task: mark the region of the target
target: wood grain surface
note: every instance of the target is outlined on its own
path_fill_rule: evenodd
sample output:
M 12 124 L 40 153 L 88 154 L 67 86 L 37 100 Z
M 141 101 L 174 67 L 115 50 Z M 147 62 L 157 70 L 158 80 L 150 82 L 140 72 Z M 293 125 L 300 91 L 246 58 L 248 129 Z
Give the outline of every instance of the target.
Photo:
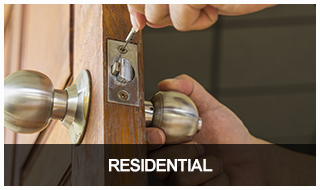
M 135 37 L 134 42 L 138 45 L 139 69 L 138 73 L 139 79 L 139 107 L 128 106 L 107 102 L 108 87 L 107 69 L 107 39 L 124 41 L 131 28 L 129 14 L 126 5 L 75 5 L 74 42 L 74 73 L 75 75 L 83 69 L 87 69 L 91 72 L 92 80 L 92 93 L 91 108 L 87 130 L 82 143 L 85 144 L 143 144 L 146 142 L 145 133 L 144 108 L 143 66 L 142 59 L 142 43 L 141 32 Z M 104 146 L 98 146 L 98 148 L 93 148 L 81 145 L 74 149 L 72 164 L 72 185 L 146 185 L 147 181 L 147 174 L 142 174 L 133 175 L 129 173 L 120 173 L 117 176 L 108 174 L 107 162 L 113 151 Z M 132 151 L 119 151 L 117 156 L 120 157 L 134 156 L 142 158 L 146 158 L 146 150 L 142 146 Z
M 145 138 L 144 103 L 144 86 L 143 69 L 142 38 L 141 31 L 134 37 L 133 43 L 138 44 L 138 66 L 139 88 L 139 107 L 129 106 L 107 102 L 107 93 L 104 94 L 105 108 L 105 129 L 108 135 L 105 139 L 105 144 L 144 144 L 146 139 Z M 107 39 L 123 41 L 125 40 L 132 27 L 129 16 L 129 13 L 126 5 L 103 5 L 103 42 L 104 52 L 107 52 Z M 107 53 L 105 53 L 103 57 L 104 69 L 105 86 L 106 90 L 108 85 L 107 70 Z
M 63 178 L 64 178 L 65 174 L 70 166 L 71 155 L 72 145 L 68 145 L 46 144 L 47 145 L 42 144 L 38 144 L 33 147 L 32 151 L 29 156 L 22 168 L 23 172 L 22 172 L 20 181 L 20 185 L 35 186 L 48 186 L 46 185 L 53 186 L 58 185 Z M 23 147 L 27 145 L 19 145 Z
M 144 83 L 142 38 L 141 31 L 134 38 L 133 43 L 138 44 L 138 70 L 139 84 L 139 107 L 129 106 L 107 102 L 107 93 L 104 94 L 105 106 L 105 127 L 106 132 L 105 141 L 106 144 L 146 144 L 144 109 Z M 106 39 L 110 39 L 124 41 L 132 27 L 130 20 L 129 13 L 126 5 L 103 5 L 103 42 L 104 52 L 107 52 L 106 48 L 107 46 Z M 147 185 L 147 173 L 137 172 L 139 173 L 129 172 L 130 173 L 123 172 L 114 174 L 106 172 L 105 181 L 111 185 Z M 113 146 L 105 151 L 107 155 L 117 154 L 117 158 L 147 158 L 146 146 L 139 145 L 141 146 Z M 107 90 L 107 70 L 111 68 L 104 69 L 105 87 Z M 107 54 L 104 54 L 104 65 L 107 66 Z

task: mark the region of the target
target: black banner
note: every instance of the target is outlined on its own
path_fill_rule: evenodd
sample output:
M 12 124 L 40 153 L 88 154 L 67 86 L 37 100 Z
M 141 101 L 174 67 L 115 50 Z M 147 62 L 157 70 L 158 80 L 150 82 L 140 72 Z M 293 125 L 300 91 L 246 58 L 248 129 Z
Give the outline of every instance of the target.
M 4 162 L 5 172 L 5 184 L 10 185 L 123 185 L 140 185 L 139 181 L 148 181 L 148 185 L 216 185 L 220 186 L 231 185 L 261 186 L 270 185 L 288 185 L 293 186 L 316 185 L 316 144 L 263 145 L 259 144 L 243 145 L 182 144 L 176 145 L 165 145 L 158 149 L 146 153 L 147 145 L 49 145 L 5 145 L 4 147 L 5 158 Z M 82 180 L 80 184 L 72 184 L 72 177 Z M 19 182 L 12 183 L 13 175 L 19 175 Z M 135 183 L 125 179 L 136 179 Z M 100 183 L 95 179 L 101 178 Z

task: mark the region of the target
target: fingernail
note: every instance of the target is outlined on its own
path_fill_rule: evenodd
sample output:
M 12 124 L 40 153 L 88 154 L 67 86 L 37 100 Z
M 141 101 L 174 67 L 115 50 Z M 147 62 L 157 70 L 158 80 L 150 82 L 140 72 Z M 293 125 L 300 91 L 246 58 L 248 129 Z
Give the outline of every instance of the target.
M 158 83 L 158 85 L 162 83 L 171 83 L 176 81 L 178 79 L 174 78 L 171 78 L 173 79 L 168 79 L 162 80 L 162 81 Z
M 134 28 L 139 29 L 140 29 L 140 26 L 135 17 L 131 14 L 130 15 L 130 19 L 132 24 Z
M 169 78 L 171 79 L 166 79 L 160 82 L 173 82 L 177 79 L 173 78 Z
M 162 134 L 163 133 L 161 133 L 158 131 L 154 131 L 152 132 L 147 134 L 147 138 L 148 144 L 164 144 L 164 138 Z

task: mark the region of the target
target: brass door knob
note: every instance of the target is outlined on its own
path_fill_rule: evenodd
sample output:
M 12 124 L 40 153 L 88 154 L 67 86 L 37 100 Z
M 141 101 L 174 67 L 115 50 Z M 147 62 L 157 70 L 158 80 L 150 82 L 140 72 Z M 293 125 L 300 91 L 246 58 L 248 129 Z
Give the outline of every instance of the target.
M 73 144 L 79 144 L 84 134 L 88 116 L 88 112 L 90 104 L 90 99 L 91 81 L 89 72 L 87 70 L 83 70 L 75 81 L 73 85 L 68 87 L 64 90 L 54 89 L 51 80 L 45 75 L 36 71 L 26 70 L 22 70 L 14 73 L 5 78 L 4 85 L 4 122 L 6 127 L 12 131 L 18 133 L 34 133 L 39 132 L 45 129 L 51 119 L 61 120 L 62 124 L 68 128 L 69 135 L 70 139 Z
M 145 101 L 145 111 L 146 127 L 157 127 L 163 130 L 166 135 L 166 144 L 174 144 L 186 142 L 191 141 L 194 136 L 201 130 L 202 125 L 202 121 L 199 115 L 196 107 L 192 100 L 187 96 L 181 93 L 175 92 L 164 92 L 160 91 L 153 96 L 150 101 Z

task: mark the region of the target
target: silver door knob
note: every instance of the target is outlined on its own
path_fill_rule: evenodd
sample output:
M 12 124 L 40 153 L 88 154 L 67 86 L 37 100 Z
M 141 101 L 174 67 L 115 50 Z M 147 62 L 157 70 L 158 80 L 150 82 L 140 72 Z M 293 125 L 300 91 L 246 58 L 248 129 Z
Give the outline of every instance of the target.
M 9 75 L 4 82 L 4 122 L 6 127 L 12 131 L 18 133 L 34 133 L 39 132 L 45 129 L 51 119 L 61 120 L 62 124 L 68 128 L 69 135 L 70 139 L 73 144 L 79 144 L 84 134 L 88 116 L 88 112 L 90 104 L 90 99 L 91 81 L 89 71 L 83 70 L 75 81 L 73 85 L 68 87 L 64 90 L 54 89 L 51 80 L 45 75 L 37 71 L 25 70 L 21 70 Z
M 192 100 L 187 96 L 181 93 L 175 92 L 164 92 L 160 91 L 153 96 L 150 101 L 145 101 L 145 111 L 146 127 L 157 127 L 163 130 L 166 135 L 166 144 L 174 144 L 186 142 L 191 141 L 194 136 L 201 130 L 202 125 L 202 121 L 199 115 L 196 107 Z

